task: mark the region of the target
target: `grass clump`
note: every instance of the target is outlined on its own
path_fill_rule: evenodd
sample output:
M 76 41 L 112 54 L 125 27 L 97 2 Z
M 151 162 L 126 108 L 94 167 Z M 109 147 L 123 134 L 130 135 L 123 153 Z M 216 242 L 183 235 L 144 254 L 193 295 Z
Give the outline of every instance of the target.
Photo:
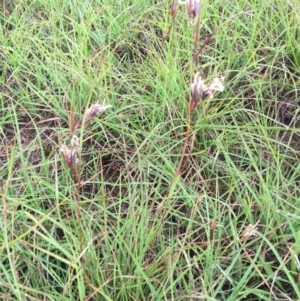
M 245 0 L 203 2 L 197 11 L 197 1 L 190 1 L 188 6 L 169 1 L 66 1 L 31 1 L 20 0 L 1 2 L 0 32 L 0 159 L 1 223 L 0 298 L 6 300 L 300 300 L 299 277 L 299 141 L 299 12 L 296 2 L 277 0 L 271 4 Z M 100 114 L 87 115 L 105 100 L 112 108 Z M 225 80 L 216 88 L 214 80 L 223 76 Z M 70 148 L 69 143 L 76 133 L 78 140 Z M 74 154 L 75 161 L 68 162 L 69 155 Z M 65 156 L 59 154 L 64 144 Z

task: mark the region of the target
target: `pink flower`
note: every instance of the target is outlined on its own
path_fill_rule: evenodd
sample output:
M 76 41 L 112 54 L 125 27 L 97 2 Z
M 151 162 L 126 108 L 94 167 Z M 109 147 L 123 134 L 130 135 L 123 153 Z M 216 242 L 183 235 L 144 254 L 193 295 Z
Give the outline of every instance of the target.
M 84 117 L 77 122 L 75 129 L 76 129 L 81 127 L 84 121 L 85 126 L 88 123 L 101 112 L 104 111 L 109 108 L 113 106 L 111 105 L 100 104 L 96 103 L 97 104 L 94 104 L 89 108 L 87 110 Z
M 195 24 L 193 25 L 197 24 L 200 18 L 200 0 L 188 0 L 187 5 L 187 7 L 188 17 L 190 21 L 191 21 L 194 17 L 195 19 L 193 23 Z

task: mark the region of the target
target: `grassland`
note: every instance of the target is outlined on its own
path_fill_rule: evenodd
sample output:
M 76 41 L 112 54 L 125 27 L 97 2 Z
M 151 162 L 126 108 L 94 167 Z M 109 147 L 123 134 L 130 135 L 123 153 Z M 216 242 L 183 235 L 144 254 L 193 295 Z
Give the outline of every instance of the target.
M 185 5 L 179 5 L 173 19 L 169 13 L 170 1 L 132 0 L 123 1 L 113 0 L 1 0 L 0 5 L 0 222 L 0 299 L 5 301 L 62 300 L 129 300 L 227 300 L 300 300 L 300 209 L 299 178 L 300 4 L 298 0 L 257 1 L 253 0 L 218 0 L 201 2 L 199 37 L 196 42 L 197 55 L 193 57 L 195 27 L 190 24 Z M 69 145 L 75 120 L 83 117 L 90 106 L 104 101 L 112 106 L 76 132 L 80 142 L 79 183 L 63 160 L 60 151 L 61 145 Z M 212 98 L 201 101 L 190 115 L 191 87 L 197 71 L 208 84 L 214 77 L 224 76 L 224 90 Z

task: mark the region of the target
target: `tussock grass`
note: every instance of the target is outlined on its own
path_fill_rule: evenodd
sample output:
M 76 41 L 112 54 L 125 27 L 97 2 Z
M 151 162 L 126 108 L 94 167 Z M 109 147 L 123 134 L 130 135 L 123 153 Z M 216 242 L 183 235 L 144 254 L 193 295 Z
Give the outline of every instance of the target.
M 1 2 L 0 29 L 0 158 L 1 224 L 0 297 L 5 300 L 300 300 L 299 277 L 300 227 L 299 210 L 299 57 L 299 6 L 297 2 L 278 0 L 264 3 L 244 0 L 203 2 L 200 23 L 200 47 L 219 25 L 223 24 L 206 46 L 196 62 L 192 60 L 193 34 L 184 6 L 180 6 L 172 28 L 168 1 L 56 1 L 15 1 Z M 104 99 L 114 108 L 104 112 L 78 133 L 81 150 L 81 184 L 80 195 L 70 170 L 63 163 L 58 149 L 70 141 L 70 115 L 81 116 L 95 102 L 103 103 Z M 225 75 L 225 90 L 208 101 L 201 102 L 192 115 L 184 169 L 180 176 L 176 176 L 188 126 L 188 105 L 191 84 L 197 70 L 208 83 L 215 76 Z M 168 39 L 163 39 L 170 28 Z

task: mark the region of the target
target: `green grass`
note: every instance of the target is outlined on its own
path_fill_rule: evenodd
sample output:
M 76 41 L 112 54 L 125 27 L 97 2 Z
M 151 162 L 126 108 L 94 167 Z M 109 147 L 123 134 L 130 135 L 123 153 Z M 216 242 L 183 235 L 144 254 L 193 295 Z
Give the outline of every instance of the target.
M 300 63 L 299 2 L 282 0 L 266 1 L 232 0 L 203 1 L 200 25 L 200 42 L 224 23 L 195 63 L 192 59 L 193 29 L 189 24 L 185 7 L 181 4 L 167 41 L 162 40 L 172 24 L 167 1 L 134 0 L 128 1 L 107 0 L 79 1 L 5 0 L 0 3 L 0 184 L 1 205 L 0 234 L 0 300 L 156 300 L 300 300 L 300 262 L 299 125 Z M 82 188 L 79 194 L 71 172 L 64 163 L 59 152 L 61 145 L 70 143 L 70 109 L 79 118 L 95 101 L 101 103 L 105 100 L 114 107 L 105 111 L 78 133 L 81 145 L 81 164 L 80 169 Z M 188 104 L 191 84 L 198 70 L 207 83 L 215 76 L 225 76 L 225 91 L 202 103 L 193 113 L 184 169 L 180 176 L 176 173 L 184 145 L 188 124 Z

